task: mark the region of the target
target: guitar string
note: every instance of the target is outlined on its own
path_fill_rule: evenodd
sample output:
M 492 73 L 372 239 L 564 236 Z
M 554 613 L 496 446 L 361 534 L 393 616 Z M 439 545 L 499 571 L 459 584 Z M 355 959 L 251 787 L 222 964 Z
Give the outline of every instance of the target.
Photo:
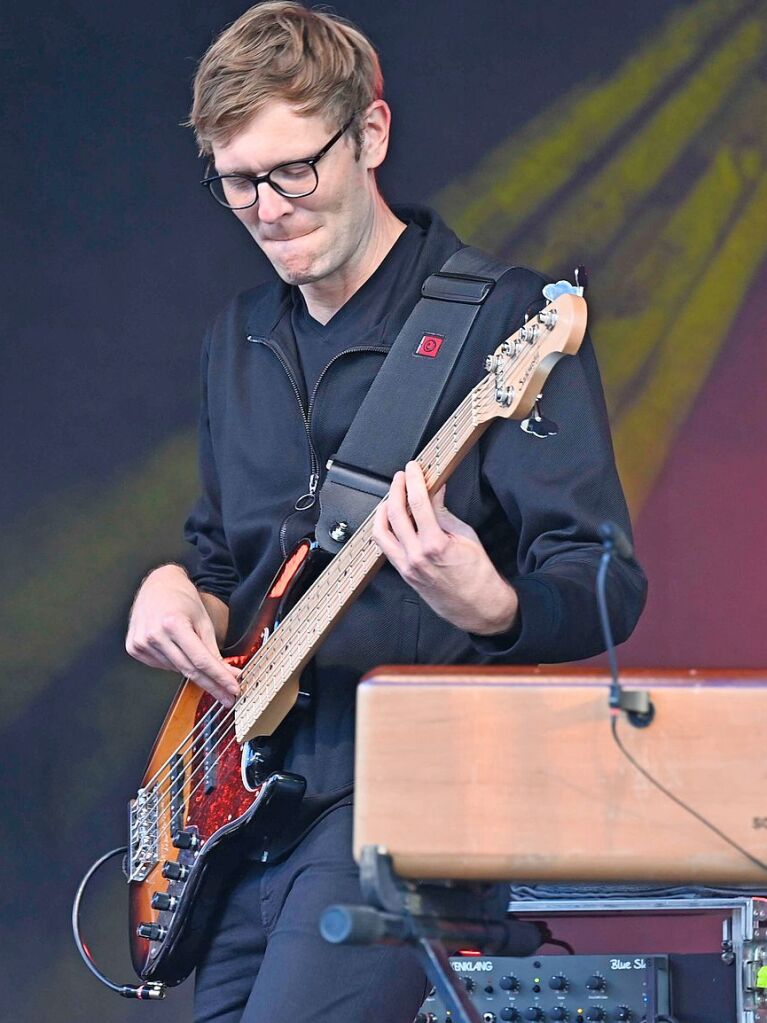
M 173 758 L 180 753 L 183 747 L 189 748 L 189 742 L 199 737 L 199 733 L 209 727 L 210 719 L 207 722 L 204 715 L 196 724 L 190 733 L 182 739 L 177 748 L 161 766 L 156 770 L 154 775 L 148 780 L 144 788 L 148 788 L 159 785 L 164 779 L 160 779 L 159 776 L 163 769 L 172 767 Z M 268 642 L 255 652 L 248 665 L 243 670 L 242 674 L 245 678 L 246 683 L 250 681 L 254 676 L 258 675 L 259 680 L 262 676 L 262 669 L 271 670 L 277 660 L 285 654 L 283 649 L 269 661 L 264 654 L 265 664 L 259 663 L 260 664 L 253 663 L 259 660 L 263 651 L 268 651 L 272 644 Z M 454 435 L 458 432 L 463 430 L 473 418 L 470 404 L 468 409 L 463 407 L 468 403 L 469 395 L 444 426 L 451 429 L 444 432 L 453 432 Z M 429 457 L 436 455 L 436 449 L 433 453 L 428 450 L 432 447 L 437 448 L 436 442 L 443 431 L 441 429 L 419 456 L 419 460 L 428 461 Z M 286 628 L 289 624 L 290 614 L 285 617 L 278 630 L 281 637 L 284 639 L 286 630 L 289 632 L 293 630 Z M 323 582 L 329 587 L 333 584 L 324 579 L 324 572 L 307 592 L 306 596 L 309 597 L 314 587 Z M 353 544 L 353 539 L 349 545 L 342 550 L 337 557 L 336 560 L 342 555 L 347 555 L 346 560 L 350 560 L 348 555 Z M 363 523 L 358 531 L 357 536 L 360 536 L 368 522 L 373 517 L 374 511 Z M 247 700 L 248 692 L 244 692 L 238 701 L 238 705 L 244 696 Z M 361 553 L 365 552 L 365 545 L 358 544 Z M 478 391 L 487 378 L 484 378 L 477 387 Z M 216 716 L 224 709 L 220 704 L 220 708 Z M 348 566 L 340 571 L 348 571 Z M 277 635 L 276 631 L 270 639 Z M 331 565 L 336 564 L 335 560 Z M 211 736 L 207 737 L 210 741 Z M 285 647 L 286 643 L 281 645 Z M 229 708 L 230 711 L 235 708 Z M 253 689 L 249 691 L 252 693 Z
M 160 797 L 169 790 L 161 788 L 170 779 L 169 785 L 173 785 L 173 756 L 188 752 L 191 745 L 201 738 L 205 740 L 201 749 L 194 756 L 203 758 L 210 755 L 210 745 L 222 728 L 226 726 L 235 708 L 224 708 L 219 703 L 219 709 L 214 716 L 219 718 L 217 727 L 205 737 L 204 733 L 212 719 L 203 717 L 180 743 L 175 752 L 157 771 L 143 788 L 147 789 L 154 787 Z M 282 660 L 291 661 L 291 645 L 296 636 L 296 624 L 301 625 L 300 621 L 288 621 L 287 615 L 279 629 L 273 635 L 279 634 L 281 642 L 273 646 L 270 658 L 262 658 L 262 663 L 256 666 L 271 672 L 273 678 L 264 680 L 269 688 L 274 687 L 277 680 L 272 670 Z M 325 580 L 325 593 L 316 593 L 312 613 L 315 618 L 320 614 L 325 614 L 329 602 L 337 599 L 337 593 L 331 593 L 332 581 Z M 344 574 L 350 569 L 356 572 L 365 555 L 369 553 L 369 539 L 363 545 L 357 544 L 358 550 Z M 163 777 L 161 773 L 164 766 L 169 768 Z M 336 591 L 341 581 L 340 577 L 335 583 Z M 258 658 L 260 651 L 254 654 L 254 659 Z M 189 768 L 190 764 L 185 764 L 185 769 Z M 260 677 L 264 679 L 263 669 Z M 251 695 L 255 691 L 251 688 Z
M 254 656 L 249 667 L 244 670 L 243 675 L 246 684 L 256 678 L 257 689 L 253 686 L 243 694 L 244 702 L 255 702 L 266 688 L 272 688 L 275 682 L 273 669 L 279 666 L 279 661 L 290 658 L 292 652 L 287 643 L 277 644 L 276 656 L 272 656 L 274 644 L 263 647 Z M 363 545 L 358 544 L 359 551 L 346 548 L 346 557 L 340 555 L 336 560 L 337 565 L 345 560 L 348 564 L 335 573 L 335 577 L 330 579 L 323 577 L 317 581 L 316 606 L 310 610 L 314 621 L 311 632 L 317 632 L 320 627 L 316 618 L 321 611 L 327 615 L 327 605 L 338 601 L 339 596 L 338 587 L 342 577 L 355 563 L 356 559 L 367 554 Z M 426 463 L 427 471 L 432 469 L 434 460 L 438 459 L 441 439 L 438 434 L 433 443 L 425 447 L 420 459 Z M 455 414 L 447 424 L 456 436 L 464 428 L 468 417 Z M 287 627 L 291 624 L 286 617 L 280 628 L 282 640 L 294 638 L 288 635 L 292 630 Z M 198 725 L 198 731 L 211 723 L 209 718 Z M 156 782 L 157 774 L 147 784 Z M 471 408 L 459 410 L 465 412 L 471 413 Z M 454 441 L 453 447 L 456 451 L 458 447 Z M 438 469 L 437 476 L 442 475 Z
M 173 785 L 173 760 L 183 750 L 186 754 L 204 731 L 219 717 L 218 725 L 212 734 L 207 735 L 202 749 L 194 753 L 190 762 L 184 766 L 193 773 L 199 765 L 194 761 L 210 757 L 223 736 L 219 737 L 211 748 L 212 740 L 222 727 L 226 728 L 233 717 L 234 708 L 241 706 L 241 701 L 256 703 L 265 688 L 276 688 L 276 678 L 266 680 L 266 685 L 259 691 L 259 683 L 265 680 L 263 671 L 270 672 L 282 661 L 287 660 L 290 674 L 295 670 L 290 663 L 296 655 L 291 648 L 293 628 L 287 628 L 291 616 L 303 603 L 303 599 L 285 618 L 278 631 L 283 641 L 272 657 L 268 641 L 255 653 L 242 673 L 246 683 L 256 681 L 242 695 L 234 706 L 221 716 L 226 709 L 221 705 L 212 718 L 204 715 L 164 764 L 160 766 L 144 788 L 154 787 L 157 791 L 158 804 L 166 794 L 170 802 Z M 485 413 L 496 408 L 497 404 L 494 393 L 497 382 L 493 374 L 487 374 L 469 394 L 449 419 L 415 459 L 422 465 L 429 486 L 444 474 L 439 466 L 443 434 L 454 456 L 469 436 L 457 437 L 468 425 L 475 426 L 486 420 L 477 420 L 477 413 Z M 306 593 L 307 598 L 316 587 L 315 606 L 310 612 L 316 624 L 318 612 L 324 615 L 341 596 L 337 587 L 349 571 L 355 571 L 371 552 L 371 537 L 366 537 L 364 543 L 358 544 L 360 551 L 350 550 L 355 546 L 352 541 L 340 554 L 347 553 L 348 566 L 335 573 L 336 579 L 324 579 L 324 572 Z M 504 365 L 504 375 L 508 375 L 524 353 L 515 351 Z M 375 513 L 374 509 L 358 530 L 357 537 L 364 533 L 364 529 Z M 223 751 L 216 754 L 217 761 L 231 747 L 232 738 Z M 189 799 L 206 780 L 203 773 L 203 778 L 190 794 Z M 158 778 L 164 767 L 169 768 L 164 778 Z M 374 554 L 373 561 L 380 557 L 380 550 Z M 335 615 L 331 609 L 328 625 Z M 338 602 L 337 612 L 342 611 L 342 604 Z M 163 789 L 159 788 L 169 779 L 169 784 Z M 324 592 L 320 593 L 320 584 L 324 584 Z M 318 631 L 315 623 L 311 633 Z M 299 652 L 297 663 L 303 658 Z M 427 479 L 434 472 L 433 479 Z
M 173 809 L 170 799 L 172 793 L 166 791 L 159 796 L 159 801 L 161 805 L 159 812 L 157 812 L 157 827 L 165 826 L 170 820 L 173 815 Z M 206 773 L 204 769 L 199 780 L 189 792 L 186 798 L 186 802 L 190 803 L 201 787 L 205 785 L 207 781 Z M 231 748 L 236 742 L 236 735 L 232 735 L 224 748 L 217 751 L 217 763 L 221 761 Z M 355 573 L 361 568 L 365 569 L 364 560 L 358 559 L 355 565 Z M 164 796 L 169 796 L 168 809 L 164 809 L 162 805 Z M 196 767 L 189 772 L 193 776 Z
M 273 686 L 273 680 L 264 679 L 264 668 L 272 674 L 272 670 L 281 659 L 286 660 L 291 641 L 295 638 L 295 622 L 289 620 L 287 615 L 279 628 L 273 635 L 272 640 L 269 659 L 262 657 L 260 663 L 254 667 L 262 670 L 247 669 L 248 675 L 246 681 L 258 674 L 258 680 L 265 681 L 268 686 Z M 153 776 L 148 780 L 144 788 L 148 789 L 163 784 L 172 772 L 174 756 L 180 754 L 182 749 L 187 752 L 191 743 L 198 739 L 216 718 L 220 719 L 222 712 L 228 711 L 230 715 L 234 708 L 225 708 L 219 703 L 219 708 L 212 719 L 206 715 L 197 722 L 191 732 L 181 740 L 180 744 L 171 756 L 158 768 Z M 327 604 L 327 597 L 333 584 L 325 580 L 327 592 L 321 595 L 320 599 L 315 601 L 316 605 L 311 612 L 314 617 L 319 613 L 324 611 L 323 603 Z M 218 727 L 206 737 L 208 746 L 225 721 L 219 720 Z M 259 658 L 262 651 L 267 650 L 265 645 L 253 655 L 251 662 Z M 358 544 L 359 553 L 365 553 L 365 547 Z M 277 644 L 273 639 L 279 634 L 281 642 Z M 169 768 L 165 775 L 160 774 L 164 768 Z M 335 584 L 336 588 L 341 581 L 339 578 Z M 255 690 L 251 688 L 250 692 L 252 696 Z M 236 706 L 240 705 L 241 696 Z M 349 570 L 345 568 L 344 575 Z M 353 560 L 350 565 L 355 565 Z
M 157 827 L 164 827 L 174 817 L 172 802 L 172 790 L 166 789 L 158 794 L 158 801 L 159 807 L 157 817 Z M 200 789 L 207 781 L 204 765 L 197 764 L 194 768 L 192 765 L 195 758 L 199 761 L 199 757 L 196 753 L 194 758 L 187 767 L 191 776 L 202 766 L 202 776 L 189 792 L 185 802 L 190 803 Z M 232 734 L 224 747 L 216 749 L 216 762 L 219 763 L 236 741 L 236 734 Z M 227 737 L 228 729 L 218 741 L 219 743 Z M 364 564 L 360 560 L 355 567 L 355 571 Z M 167 809 L 163 807 L 164 797 L 167 797 Z
M 164 825 L 173 814 L 172 801 L 172 790 L 166 789 L 158 793 L 158 802 L 160 806 L 157 819 L 158 825 Z M 357 581 L 367 573 L 366 558 L 356 558 L 352 570 Z M 201 754 L 196 754 L 186 767 L 192 776 L 200 766 L 199 759 L 205 756 L 204 749 Z M 223 749 L 217 749 L 216 753 L 217 763 L 226 754 L 236 740 L 235 734 Z M 189 793 L 187 798 L 190 802 L 201 786 L 206 783 L 205 770 L 202 777 Z M 168 796 L 168 807 L 167 812 L 162 806 L 164 796 Z M 370 544 L 368 541 L 365 545 L 365 553 L 370 554 Z M 227 737 L 228 730 L 218 739 L 219 743 Z M 195 758 L 199 763 L 194 765 Z
M 286 629 L 288 622 L 288 615 L 280 628 L 279 633 L 283 642 L 273 658 L 264 657 L 266 665 L 254 665 L 249 671 L 251 678 L 255 673 L 254 668 L 266 666 L 270 670 L 281 660 L 287 659 L 289 666 L 289 673 L 292 674 L 294 669 L 291 663 L 294 653 L 291 649 L 292 629 Z M 317 593 L 318 599 L 314 601 L 316 605 L 313 611 L 313 616 L 316 622 L 318 612 L 327 615 L 327 610 L 341 595 L 338 591 L 338 585 L 343 577 L 336 573 L 337 578 L 333 580 L 326 580 L 321 576 L 316 583 L 325 582 L 324 593 Z M 344 570 L 344 575 L 352 572 L 354 587 L 359 580 L 356 578 L 359 567 L 363 566 L 372 552 L 374 561 L 380 556 L 380 552 L 371 548 L 371 537 L 366 537 L 364 543 L 359 544 L 359 551 L 349 552 L 353 556 L 345 558 L 349 563 Z M 163 788 L 159 782 L 155 784 L 159 809 L 157 819 L 158 824 L 165 824 L 166 817 L 173 817 L 173 782 L 172 769 L 168 772 L 170 783 Z M 192 760 L 183 766 L 193 774 L 199 765 L 199 760 L 214 756 L 217 763 L 236 739 L 236 735 L 231 739 L 223 751 L 216 749 L 221 739 L 211 748 L 212 735 L 208 734 L 202 749 L 193 754 Z M 471 394 L 468 399 L 459 407 L 446 425 L 453 429 L 453 436 L 466 425 L 466 417 L 464 413 L 468 413 L 469 420 L 474 425 L 475 403 L 470 400 Z M 437 479 L 443 474 L 439 471 L 435 471 L 432 463 L 438 452 L 440 438 L 439 431 L 433 440 L 423 451 L 419 457 L 419 461 L 425 462 L 426 476 L 434 472 Z M 190 740 L 194 744 L 194 733 L 200 731 L 200 727 L 205 728 L 207 723 L 203 720 L 181 744 L 179 748 L 186 744 L 188 753 Z M 224 737 L 228 731 L 226 727 L 233 716 L 232 712 L 234 708 L 230 708 L 228 713 L 220 721 L 216 731 L 220 731 L 221 727 L 225 727 Z M 192 799 L 202 784 L 206 783 L 206 774 L 204 770 L 202 778 L 189 794 L 188 799 Z M 363 533 L 363 528 L 376 512 L 372 512 L 358 532 Z M 267 647 L 262 647 L 254 656 L 251 663 L 259 658 L 259 654 Z M 486 396 L 480 395 L 482 403 L 482 411 L 485 411 Z M 167 797 L 168 809 L 166 814 L 161 805 L 167 800 L 163 797 Z M 267 688 L 271 689 L 274 685 L 267 680 Z M 334 617 L 331 609 L 329 622 Z M 255 697 L 254 687 L 249 692 Z M 459 449 L 453 442 L 454 452 Z M 300 653 L 296 661 L 302 660 Z M 339 601 L 338 612 L 342 609 Z M 286 636 L 285 631 L 291 634 Z M 481 389 L 479 384 L 477 390 Z M 455 419 L 455 429 L 453 422 Z M 483 380 L 481 384 L 487 381 Z
M 467 424 L 478 425 L 475 421 L 477 406 L 482 413 L 494 407 L 494 400 L 489 400 L 488 395 L 478 394 L 479 402 L 472 401 L 473 391 L 446 423 L 445 433 L 453 432 L 453 454 L 461 447 L 455 443 L 458 432 L 463 430 Z M 265 665 L 254 664 L 263 650 L 268 654 L 267 645 L 259 649 L 251 660 L 252 667 L 243 671 L 252 678 L 256 673 L 256 669 L 265 667 L 270 671 L 282 660 L 288 660 L 290 675 L 294 670 L 291 662 L 295 654 L 291 649 L 292 629 L 287 629 L 288 615 L 278 630 L 284 643 L 278 644 L 280 648 L 273 657 L 264 656 Z M 229 708 L 229 712 L 219 722 L 217 732 L 224 726 L 225 730 L 211 749 L 212 735 L 205 736 L 205 742 L 202 749 L 194 753 L 190 762 L 183 766 L 193 774 L 199 766 L 199 761 L 215 755 L 217 763 L 235 741 L 236 735 L 229 741 L 223 751 L 216 748 L 228 732 L 227 726 L 233 718 L 233 708 Z M 338 572 L 335 580 L 325 580 L 323 572 L 314 585 L 325 583 L 324 592 L 319 594 L 311 614 L 316 621 L 318 612 L 327 615 L 327 611 L 341 596 L 338 587 L 343 577 Z M 380 552 L 371 550 L 371 537 L 366 537 L 364 543 L 359 544 L 359 551 L 350 551 L 348 547 L 343 550 L 348 553 L 346 560 L 350 562 L 343 571 L 344 575 L 352 571 L 354 578 L 354 587 L 359 580 L 356 577 L 358 570 L 373 552 L 373 562 L 380 556 Z M 167 773 L 171 783 L 160 789 L 162 783 L 156 781 L 157 801 L 160 806 L 157 820 L 164 825 L 166 817 L 172 817 L 172 793 L 173 783 L 172 769 Z M 436 480 L 442 475 L 441 471 L 435 469 L 433 462 L 438 457 L 441 441 L 440 430 L 418 457 L 418 461 L 424 463 L 425 477 L 434 472 Z M 209 723 L 202 719 L 180 745 L 179 749 L 186 744 L 188 753 L 190 743 L 194 744 L 195 734 L 206 728 Z M 190 800 L 207 780 L 204 770 L 202 778 L 188 795 Z M 480 383 L 474 391 L 479 392 L 491 381 L 487 376 Z M 374 510 L 360 528 L 358 535 L 362 534 L 365 526 L 375 513 Z M 167 797 L 168 807 L 167 813 L 162 809 L 163 797 Z M 267 682 L 267 688 L 273 688 L 277 678 Z M 249 694 L 255 697 L 260 695 L 253 686 Z M 427 486 L 435 481 L 427 479 Z M 334 615 L 331 609 L 329 623 Z M 341 611 L 340 602 L 336 610 Z M 467 438 L 462 436 L 461 443 Z M 298 661 L 302 660 L 299 653 Z M 225 708 L 220 708 L 218 714 Z
M 343 580 L 349 581 L 350 576 L 353 589 L 367 572 L 370 563 L 381 557 L 380 551 L 374 545 L 371 536 L 364 536 L 365 527 L 376 512 L 372 512 L 357 534 L 360 538 L 355 552 L 345 548 L 340 554 L 348 552 L 345 560 L 349 563 L 340 572 L 336 573 L 336 578 L 326 580 L 322 577 L 317 581 L 325 583 L 324 592 L 318 593 L 312 613 L 312 634 L 325 627 L 320 625 L 320 618 L 331 620 L 341 609 L 341 602 L 348 602 L 348 596 L 341 593 L 340 585 Z M 228 750 L 235 739 L 229 741 L 223 751 L 217 747 L 229 732 L 228 726 L 232 717 L 231 710 L 220 722 L 215 732 L 225 731 L 216 740 L 215 746 L 211 749 L 213 736 L 209 734 L 205 736 L 202 748 L 194 752 L 191 761 L 183 766 L 193 774 L 200 766 L 200 761 L 215 756 L 217 762 Z M 290 647 L 295 629 L 289 627 L 287 615 L 275 636 L 279 634 L 283 641 L 276 654 L 268 663 L 269 669 L 286 657 L 290 664 Z M 160 808 L 158 815 L 158 824 L 164 824 L 167 819 L 173 816 L 172 799 L 173 780 L 171 776 L 170 785 L 163 788 L 160 783 L 156 783 L 157 797 Z M 438 444 L 433 443 L 434 451 L 429 450 L 428 444 L 420 456 L 424 462 L 427 476 L 436 471 L 433 462 Z M 457 409 L 453 418 L 456 418 L 456 434 L 466 425 L 463 416 L 459 417 Z M 205 770 L 202 777 L 187 798 L 193 798 L 200 786 L 206 783 Z M 272 673 L 272 679 L 266 681 L 266 687 L 270 689 L 276 688 L 277 680 L 276 673 Z M 168 804 L 167 811 L 161 807 L 166 800 Z M 440 476 L 442 472 L 436 472 L 436 479 Z M 187 739 L 193 739 L 193 732 Z M 292 675 L 293 666 L 289 668 Z M 439 434 L 434 438 L 436 442 Z

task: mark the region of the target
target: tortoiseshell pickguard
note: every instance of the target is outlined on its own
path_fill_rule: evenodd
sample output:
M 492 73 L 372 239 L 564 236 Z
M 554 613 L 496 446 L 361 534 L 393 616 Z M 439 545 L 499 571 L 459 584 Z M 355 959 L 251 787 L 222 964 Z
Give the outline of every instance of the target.
M 230 717 L 231 725 L 223 727 L 221 736 L 216 738 L 216 745 L 212 752 L 216 759 L 214 788 L 206 794 L 203 776 L 204 768 L 203 741 L 196 745 L 194 762 L 196 766 L 191 775 L 191 794 L 188 805 L 187 826 L 197 826 L 201 840 L 207 839 L 221 827 L 242 815 L 252 805 L 258 794 L 244 787 L 240 771 L 241 747 L 234 739 L 233 728 L 233 717 Z M 213 697 L 205 693 L 198 703 L 195 725 L 199 726 L 207 712 L 218 705 Z

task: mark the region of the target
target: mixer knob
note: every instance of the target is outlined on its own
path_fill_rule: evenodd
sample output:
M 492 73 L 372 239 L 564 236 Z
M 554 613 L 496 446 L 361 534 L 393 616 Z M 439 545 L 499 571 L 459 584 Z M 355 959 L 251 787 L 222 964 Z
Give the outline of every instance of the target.
M 552 977 L 549 982 L 549 986 L 552 990 L 559 991 L 566 991 L 568 984 L 567 978 L 563 974 L 559 974 Z
M 606 1017 L 605 1011 L 599 1007 L 593 1007 L 588 1010 L 586 1017 L 587 1021 L 603 1021 Z
M 470 992 L 474 990 L 476 986 L 475 982 L 472 977 L 467 977 L 462 979 L 466 990 Z
M 570 1018 L 568 1010 L 562 1006 L 556 1006 L 551 1011 L 549 1015 L 551 1020 L 558 1021 L 566 1021 Z
M 507 976 L 502 976 L 499 982 L 499 986 L 504 990 L 511 991 L 518 991 L 520 986 L 517 978 L 512 975 L 505 975 Z
M 524 1019 L 531 1021 L 540 1021 L 545 1018 L 542 1010 L 537 1007 L 530 1007 L 524 1011 Z
M 501 1020 L 506 1021 L 512 1021 L 512 1023 L 517 1023 L 517 1021 L 521 1020 L 521 1016 L 518 1010 L 512 1007 L 506 1007 L 501 1010 L 500 1015 Z
M 623 1023 L 626 1021 L 630 1021 L 632 1016 L 631 1011 L 626 1005 L 621 1005 L 617 1007 L 614 1015 L 614 1019 Z
M 596 974 L 588 978 L 585 985 L 588 990 L 593 991 L 603 991 L 606 986 L 605 980 L 603 976 Z

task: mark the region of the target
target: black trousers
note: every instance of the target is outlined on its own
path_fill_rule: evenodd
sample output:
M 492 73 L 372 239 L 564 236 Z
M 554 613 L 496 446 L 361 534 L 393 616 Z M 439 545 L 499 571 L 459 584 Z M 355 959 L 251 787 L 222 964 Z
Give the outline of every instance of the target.
M 412 1023 L 428 989 L 425 976 L 411 951 L 403 948 L 336 946 L 326 943 L 319 933 L 319 919 L 325 907 L 336 902 L 361 903 L 358 869 L 352 858 L 352 806 L 340 806 L 323 818 L 285 859 L 271 866 L 248 861 L 235 881 L 221 909 L 211 941 L 195 977 L 195 1023 Z

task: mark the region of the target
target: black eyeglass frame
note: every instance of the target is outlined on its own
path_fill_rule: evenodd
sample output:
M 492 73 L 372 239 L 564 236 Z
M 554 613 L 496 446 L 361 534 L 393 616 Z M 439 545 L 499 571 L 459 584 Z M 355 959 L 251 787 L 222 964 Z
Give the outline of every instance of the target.
M 211 195 L 217 203 L 227 209 L 238 210 L 251 208 L 258 203 L 258 186 L 264 182 L 271 187 L 280 195 L 286 198 L 301 198 L 313 194 L 319 184 L 319 177 L 316 165 L 345 133 L 353 122 L 356 115 L 352 115 L 347 121 L 325 145 L 318 153 L 311 157 L 300 160 L 292 160 L 279 164 L 263 175 L 252 175 L 240 172 L 236 173 L 210 176 L 201 180 L 200 184 L 206 187 Z M 296 164 L 305 164 L 311 167 L 314 174 L 314 186 L 310 189 L 296 193 L 287 191 L 273 181 L 270 176 L 281 169 Z M 214 184 L 229 178 L 248 179 L 254 186 L 255 197 L 252 202 L 239 206 L 232 206 L 218 198 L 213 189 Z

